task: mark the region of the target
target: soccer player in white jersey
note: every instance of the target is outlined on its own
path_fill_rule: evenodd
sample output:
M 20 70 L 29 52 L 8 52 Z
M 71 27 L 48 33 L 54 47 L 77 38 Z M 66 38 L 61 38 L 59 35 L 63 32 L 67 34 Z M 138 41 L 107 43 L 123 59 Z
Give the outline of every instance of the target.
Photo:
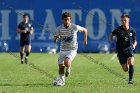
M 62 18 L 63 24 L 59 26 L 58 27 L 56 31 L 56 33 L 54 37 L 54 42 L 58 42 L 56 41 L 60 38 L 61 41 L 60 50 L 58 61 L 59 68 L 59 72 L 60 78 L 64 81 L 63 85 L 65 85 L 65 75 L 67 78 L 70 73 L 71 63 L 75 57 L 77 53 L 78 46 L 77 37 L 77 32 L 80 31 L 78 32 L 82 32 L 84 33 L 84 37 L 83 44 L 86 45 L 87 43 L 87 29 L 78 25 L 74 24 L 71 23 L 71 14 L 68 12 L 66 12 L 62 14 Z M 66 70 L 65 72 L 65 68 L 66 66 Z

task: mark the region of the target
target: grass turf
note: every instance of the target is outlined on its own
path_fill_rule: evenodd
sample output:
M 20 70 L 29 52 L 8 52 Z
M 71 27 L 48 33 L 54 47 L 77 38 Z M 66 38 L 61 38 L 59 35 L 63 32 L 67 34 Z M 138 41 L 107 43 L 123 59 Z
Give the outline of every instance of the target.
M 52 85 L 53 77 L 57 77 L 58 75 L 58 71 L 57 60 L 58 54 L 52 55 L 46 54 L 48 53 L 31 53 L 30 57 L 29 58 L 30 63 L 26 65 L 27 64 L 20 64 L 20 60 L 19 60 L 15 57 L 14 56 L 7 53 L 0 53 L 0 93 L 110 93 L 139 93 L 140 89 L 140 79 L 139 81 L 140 75 L 140 64 L 139 60 L 140 54 L 135 54 L 135 70 L 134 77 L 135 83 L 132 85 L 128 85 L 127 82 L 128 77 L 128 73 L 123 72 L 121 67 L 117 59 L 111 60 L 113 54 L 100 54 L 88 53 L 78 54 L 72 64 L 71 73 L 70 77 L 66 78 L 66 85 L 62 87 L 56 87 Z M 14 54 L 19 55 L 18 53 L 14 53 Z

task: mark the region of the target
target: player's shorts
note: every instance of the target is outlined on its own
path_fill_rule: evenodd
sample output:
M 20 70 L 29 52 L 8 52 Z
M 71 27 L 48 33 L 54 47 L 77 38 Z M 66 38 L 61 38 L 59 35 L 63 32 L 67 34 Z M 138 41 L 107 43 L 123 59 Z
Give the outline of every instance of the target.
M 20 47 L 31 45 L 31 40 L 20 40 Z
M 127 64 L 127 59 L 130 57 L 134 57 L 134 53 L 132 48 L 130 48 L 126 50 L 118 53 L 118 55 L 117 55 L 120 63 L 121 65 L 126 64 Z
M 58 64 L 64 64 L 64 60 L 65 58 L 69 58 L 71 62 L 73 61 L 77 53 L 77 50 L 72 50 L 68 51 L 60 51 L 58 60 Z

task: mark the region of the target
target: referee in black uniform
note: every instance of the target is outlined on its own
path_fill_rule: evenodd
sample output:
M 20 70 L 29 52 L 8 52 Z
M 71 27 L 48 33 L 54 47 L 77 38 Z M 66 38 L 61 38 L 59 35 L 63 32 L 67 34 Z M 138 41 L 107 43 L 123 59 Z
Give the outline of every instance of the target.
M 110 39 L 111 43 L 113 40 L 113 36 L 116 36 L 116 49 L 118 54 L 118 58 L 121 65 L 124 71 L 127 72 L 128 70 L 129 75 L 129 79 L 128 84 L 133 84 L 133 80 L 134 66 L 134 55 L 133 51 L 135 48 L 137 44 L 136 36 L 136 32 L 135 32 L 134 28 L 132 28 L 129 24 L 129 22 L 130 18 L 128 14 L 123 14 L 121 17 L 121 19 L 122 25 L 114 29 L 114 30 L 110 35 Z
M 19 23 L 17 30 L 17 33 L 20 34 L 20 52 L 21 64 L 23 64 L 24 63 L 24 59 L 25 59 L 25 61 L 26 65 L 28 62 L 28 57 L 30 53 L 31 49 L 31 34 L 32 34 L 34 30 L 32 24 L 29 20 L 29 14 L 25 13 L 24 13 L 23 17 L 23 21 Z M 26 47 L 26 54 L 25 58 L 24 58 L 24 51 Z

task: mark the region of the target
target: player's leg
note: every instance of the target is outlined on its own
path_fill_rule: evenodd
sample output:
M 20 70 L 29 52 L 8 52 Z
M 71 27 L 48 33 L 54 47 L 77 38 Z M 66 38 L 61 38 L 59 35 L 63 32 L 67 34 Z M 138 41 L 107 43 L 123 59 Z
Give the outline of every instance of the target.
M 128 64 L 123 64 L 121 65 L 124 72 L 127 72 L 128 70 Z
M 63 81 L 63 85 L 65 85 L 65 76 L 64 71 L 65 67 L 64 63 L 65 53 L 61 51 L 59 54 L 58 62 L 59 70 L 59 76 Z
M 26 44 L 25 48 L 26 46 L 26 53 L 25 61 L 26 65 L 28 62 L 28 58 L 31 51 L 31 41 L 29 40 L 30 41 L 26 41 L 25 46 Z
M 129 70 L 129 82 L 127 83 L 132 84 L 134 82 L 132 82 L 134 70 L 134 57 L 128 57 Z
M 134 67 L 134 56 L 133 49 L 130 48 L 127 52 L 127 59 L 129 66 L 129 79 L 128 84 L 133 84 L 132 78 L 133 80 Z
M 69 57 L 66 57 L 64 61 L 65 67 L 66 65 L 66 70 L 65 75 L 67 78 L 70 74 L 71 62 L 71 61 Z
M 21 63 L 22 65 L 24 61 L 23 56 L 24 58 L 24 52 L 25 48 L 24 45 L 24 41 L 20 40 L 20 55 Z
M 124 54 L 120 53 L 118 53 L 118 58 L 124 72 L 127 72 L 128 70 L 127 58 L 126 58 Z
M 24 61 L 23 56 L 24 58 L 24 51 L 25 47 L 23 46 L 20 47 L 20 53 L 21 63 L 22 65 Z
M 75 57 L 77 53 L 77 50 L 71 50 L 70 52 L 69 50 L 64 60 L 64 63 L 66 67 L 66 73 L 65 74 L 67 78 L 70 74 L 70 72 L 71 64 Z
M 64 73 L 65 65 L 63 64 L 59 64 L 59 75 L 61 79 L 65 82 L 65 77 Z

